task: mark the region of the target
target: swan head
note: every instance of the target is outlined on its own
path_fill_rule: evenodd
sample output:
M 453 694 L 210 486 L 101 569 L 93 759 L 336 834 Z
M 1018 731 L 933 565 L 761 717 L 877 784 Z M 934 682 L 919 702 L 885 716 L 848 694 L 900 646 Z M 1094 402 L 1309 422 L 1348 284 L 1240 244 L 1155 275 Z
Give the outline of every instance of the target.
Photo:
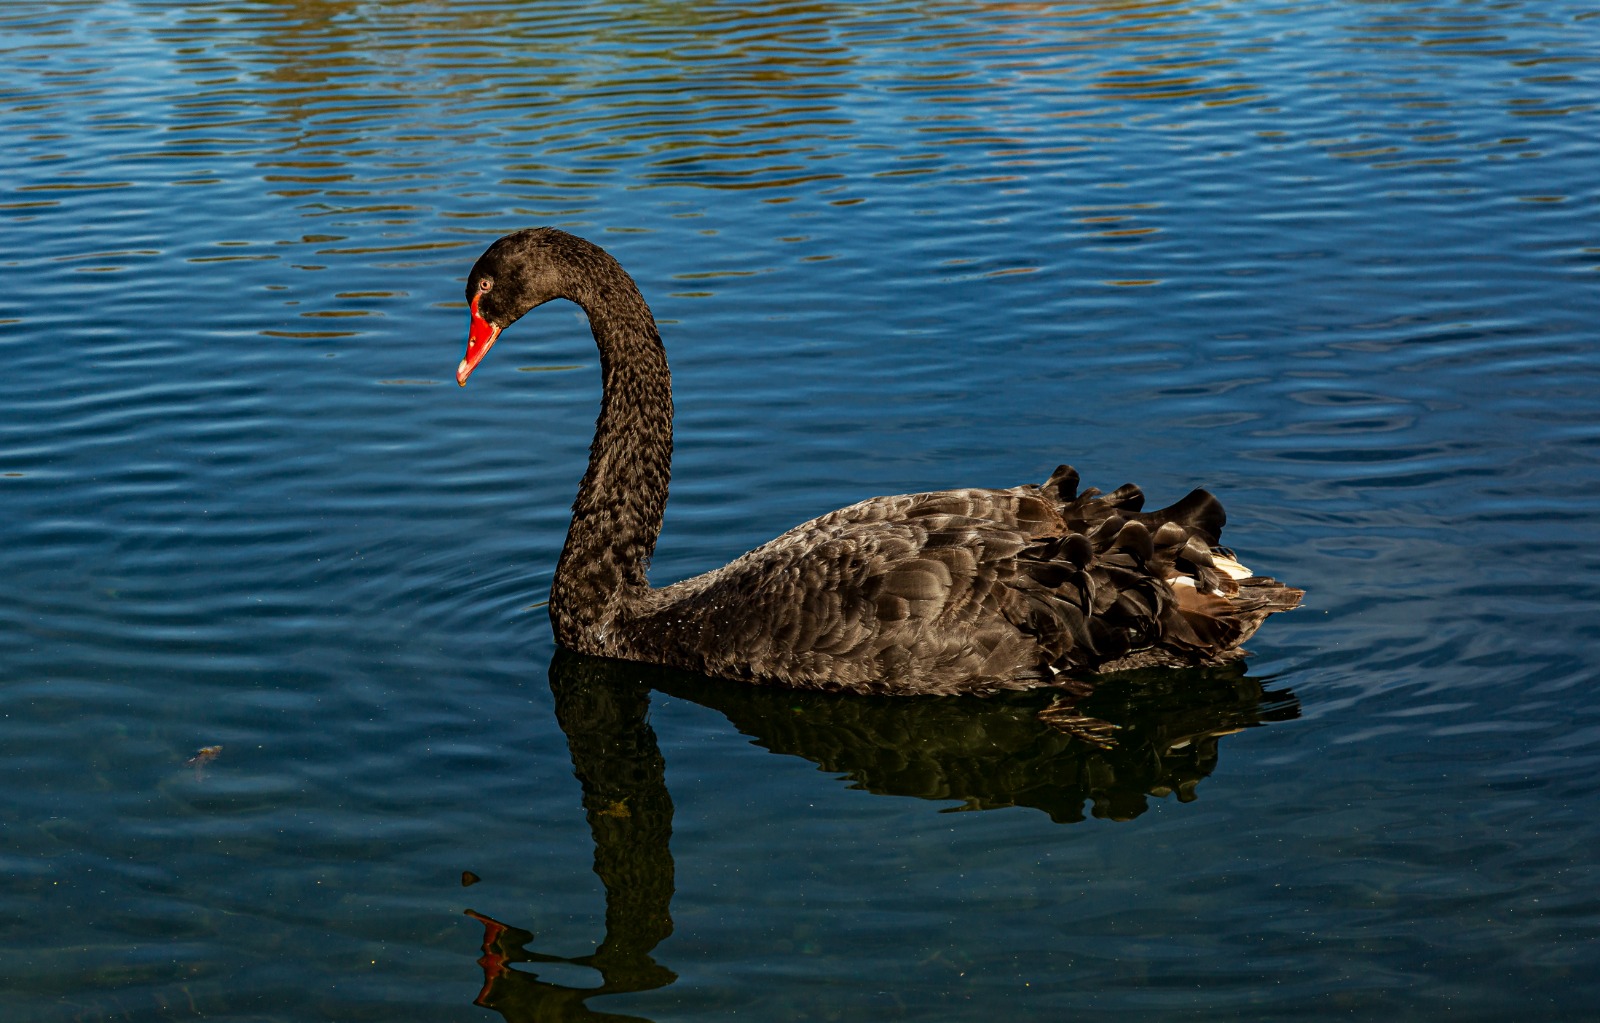
M 455 375 L 462 387 L 504 329 L 532 309 L 557 297 L 566 297 L 565 251 L 574 243 L 588 245 L 572 236 L 550 228 L 534 228 L 515 232 L 498 239 L 478 258 L 468 277 L 465 292 L 470 313 L 468 341 Z

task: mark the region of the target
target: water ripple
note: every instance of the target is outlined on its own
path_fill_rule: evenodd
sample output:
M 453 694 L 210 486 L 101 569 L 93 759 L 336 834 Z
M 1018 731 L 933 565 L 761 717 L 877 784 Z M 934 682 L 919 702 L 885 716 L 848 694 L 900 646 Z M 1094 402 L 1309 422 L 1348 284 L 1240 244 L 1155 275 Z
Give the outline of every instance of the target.
M 547 220 L 598 238 L 631 268 L 660 319 L 675 369 L 679 459 L 656 578 L 700 572 L 808 516 L 873 493 L 1038 480 L 1067 460 L 1102 487 L 1134 478 L 1163 503 L 1200 484 L 1223 494 L 1241 557 L 1309 588 L 1308 607 L 1259 634 L 1251 670 L 1296 693 L 1300 719 L 1230 737 L 1199 802 L 1154 792 L 1137 822 L 1061 830 L 1023 812 L 936 814 L 923 801 L 848 789 L 803 760 L 757 749 L 716 709 L 656 692 L 651 712 L 676 806 L 676 936 L 653 953 L 681 977 L 666 1001 L 633 994 L 627 1012 L 688 1017 L 741 1005 L 758 1018 L 1105 1014 L 1453 1015 L 1579 1019 L 1593 1002 L 1594 830 L 1586 770 L 1599 759 L 1591 630 L 1600 561 L 1585 542 L 1600 514 L 1600 375 L 1595 366 L 1595 12 L 1567 0 L 1490 5 L 1182 3 L 583 4 L 19 1 L 2 10 L 0 338 L 9 360 L 0 413 L 1 731 L 14 781 L 5 832 L 8 995 L 30 1019 L 168 1018 L 176 1011 L 318 1020 L 472 1001 L 482 928 L 462 914 L 461 870 L 484 876 L 470 896 L 568 954 L 595 949 L 602 925 L 594 847 L 544 673 L 552 648 L 542 606 L 599 398 L 588 328 L 565 306 L 530 314 L 465 392 L 449 382 L 463 332 L 462 278 L 481 245 L 508 229 Z M 184 763 L 203 745 L 224 747 L 201 771 Z

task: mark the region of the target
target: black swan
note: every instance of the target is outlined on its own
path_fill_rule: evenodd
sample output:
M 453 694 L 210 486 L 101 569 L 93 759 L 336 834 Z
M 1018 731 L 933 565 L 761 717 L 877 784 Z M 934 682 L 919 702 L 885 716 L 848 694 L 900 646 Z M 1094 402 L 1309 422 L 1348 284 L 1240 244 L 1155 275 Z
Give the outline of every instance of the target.
M 493 243 L 474 264 L 465 289 L 471 315 L 468 344 L 456 376 L 462 386 L 504 329 L 538 305 L 562 297 L 584 309 L 599 349 L 604 392 L 590 455 L 550 593 L 549 612 L 557 642 L 580 653 L 667 665 L 714 676 L 785 686 L 885 694 L 978 694 L 1048 685 L 1070 686 L 1098 672 L 1142 667 L 1212 665 L 1242 657 L 1240 646 L 1270 614 L 1296 607 L 1304 593 L 1248 571 L 1217 543 L 1226 517 L 1217 499 L 1199 489 L 1166 509 L 1144 512 L 1138 487 L 1078 492 L 1078 474 L 1063 465 L 1043 484 L 1002 489 L 969 489 L 873 498 L 804 523 L 713 572 L 652 589 L 646 573 L 663 522 L 670 472 L 673 409 L 667 360 L 655 321 L 635 282 L 603 248 L 557 229 L 517 230 Z

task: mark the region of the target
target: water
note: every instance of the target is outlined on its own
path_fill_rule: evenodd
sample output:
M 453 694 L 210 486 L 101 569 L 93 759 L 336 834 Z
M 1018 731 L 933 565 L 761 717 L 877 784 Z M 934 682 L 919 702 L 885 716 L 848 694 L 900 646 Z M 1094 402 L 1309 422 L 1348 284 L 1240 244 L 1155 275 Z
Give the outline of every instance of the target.
M 1599 17 L 1575 3 L 581 4 L 13 1 L 0 14 L 0 239 L 0 500 L 0 744 L 10 796 L 0 806 L 0 967 L 8 1018 L 35 1020 L 687 1019 L 1580 1019 L 1593 1014 L 1600 919 L 1595 525 L 1600 521 Z M 679 460 L 655 580 L 701 572 L 809 516 L 875 493 L 1042 480 L 1063 460 L 1101 487 L 1135 479 L 1161 502 L 1203 483 L 1223 497 L 1241 558 L 1309 590 L 1307 606 L 1262 630 L 1246 673 L 1162 673 L 1118 683 L 1094 698 L 1124 739 L 1111 753 L 1074 745 L 1034 721 L 1044 697 L 913 703 L 797 697 L 557 656 L 542 607 L 599 392 L 593 344 L 572 306 L 544 308 L 511 330 L 464 391 L 449 384 L 465 331 L 460 282 L 478 251 L 501 232 L 544 222 L 599 240 L 635 274 L 661 321 L 676 374 Z

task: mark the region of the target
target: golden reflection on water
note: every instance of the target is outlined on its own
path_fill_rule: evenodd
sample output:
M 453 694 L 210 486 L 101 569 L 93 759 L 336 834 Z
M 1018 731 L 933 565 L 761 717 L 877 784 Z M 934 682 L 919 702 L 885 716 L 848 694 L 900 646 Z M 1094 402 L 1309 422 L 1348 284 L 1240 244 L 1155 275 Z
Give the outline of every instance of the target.
M 133 180 L 114 169 L 154 163 L 186 166 L 180 183 L 207 188 L 237 183 L 193 165 L 254 152 L 258 181 L 270 195 L 302 202 L 303 215 L 389 212 L 400 217 L 479 215 L 483 206 L 524 206 L 529 217 L 559 218 L 593 208 L 605 187 L 758 191 L 774 201 L 821 196 L 830 205 L 864 201 L 862 183 L 900 179 L 908 184 L 960 174 L 970 183 L 996 189 L 1042 170 L 1083 166 L 1109 146 L 1105 135 L 1194 130 L 1218 107 L 1252 107 L 1262 139 L 1396 172 L 1539 152 L 1527 140 L 1465 140 L 1450 118 L 1452 74 L 1506 74 L 1504 102 L 1512 114 L 1544 119 L 1590 108 L 1572 102 L 1569 76 L 1556 69 L 1592 67 L 1596 57 L 1506 41 L 1536 15 L 1504 5 L 1489 13 L 1430 6 L 1359 6 L 1327 16 L 1319 26 L 1325 63 L 1263 81 L 1245 69 L 1302 30 L 1297 9 L 1147 0 L 1074 4 L 516 5 L 291 1 L 173 11 L 153 25 L 139 24 L 153 53 L 144 63 L 188 81 L 188 91 L 155 105 L 120 96 L 147 69 L 65 66 L 83 27 L 128 32 L 127 14 L 87 5 L 82 18 L 35 19 L 26 27 L 52 54 L 24 61 L 21 72 L 50 80 L 51 97 L 120 111 L 94 113 L 84 128 L 122 134 L 133 144 L 108 148 L 96 171 L 76 164 L 59 142 L 66 134 L 32 136 L 33 159 L 70 165 L 15 187 L 60 203 L 74 192 L 132 188 Z M 1312 138 L 1280 124 L 1305 104 L 1355 89 L 1340 132 Z M 475 189 L 480 210 L 435 210 L 435 197 Z M 905 129 L 892 149 L 873 141 L 884 119 Z M 359 252 L 405 252 L 427 247 L 414 241 Z M 1104 237 L 1133 239 L 1160 226 L 1133 227 Z M 1396 130 L 1397 110 L 1428 111 Z M 460 159 L 441 166 L 437 153 L 455 149 Z
M 523 4 L 276 0 L 164 11 L 72 4 L 67 15 L 0 16 L 0 44 L 22 83 L 6 96 L 24 174 L 0 200 L 0 217 L 21 224 L 66 205 L 91 218 L 154 202 L 181 212 L 207 203 L 277 207 L 273 217 L 207 224 L 178 254 L 188 264 L 270 264 L 307 274 L 378 260 L 392 267 L 440 266 L 465 257 L 508 218 L 652 231 L 628 214 L 647 192 L 675 218 L 709 218 L 748 199 L 785 210 L 774 229 L 799 263 L 837 260 L 846 252 L 789 226 L 822 210 L 959 223 L 975 245 L 1019 216 L 1040 216 L 1034 193 L 1064 190 L 1070 197 L 1035 234 L 1077 240 L 1104 265 L 1088 279 L 1117 290 L 1163 287 L 1172 277 L 1139 254 L 1192 242 L 1193 212 L 1170 202 L 1178 186 L 1219 193 L 1236 174 L 1305 193 L 1294 214 L 1306 223 L 1356 215 L 1337 182 L 1353 172 L 1381 174 L 1386 195 L 1485 196 L 1499 188 L 1532 207 L 1568 201 L 1559 181 L 1527 182 L 1521 166 L 1575 144 L 1558 130 L 1562 118 L 1593 108 L 1572 84 L 1600 61 L 1537 9 L 1515 3 L 1477 12 L 1425 4 L 1298 8 L 1164 0 L 1070 4 L 810 3 L 793 5 Z M 164 248 L 89 235 L 69 259 L 79 274 L 114 274 L 164 257 Z M 1045 263 L 1036 253 L 945 259 L 958 280 L 1036 274 Z M 298 320 L 382 316 L 386 300 L 330 297 L 294 310 Z M 712 283 L 674 296 L 711 297 L 717 281 L 773 272 L 771 262 L 679 269 L 677 279 Z M 1487 101 L 1530 127 L 1486 137 L 1472 125 Z M 356 335 L 277 322 L 258 331 L 272 338 L 327 341 Z M 129 38 L 125 62 L 99 60 L 94 38 Z

